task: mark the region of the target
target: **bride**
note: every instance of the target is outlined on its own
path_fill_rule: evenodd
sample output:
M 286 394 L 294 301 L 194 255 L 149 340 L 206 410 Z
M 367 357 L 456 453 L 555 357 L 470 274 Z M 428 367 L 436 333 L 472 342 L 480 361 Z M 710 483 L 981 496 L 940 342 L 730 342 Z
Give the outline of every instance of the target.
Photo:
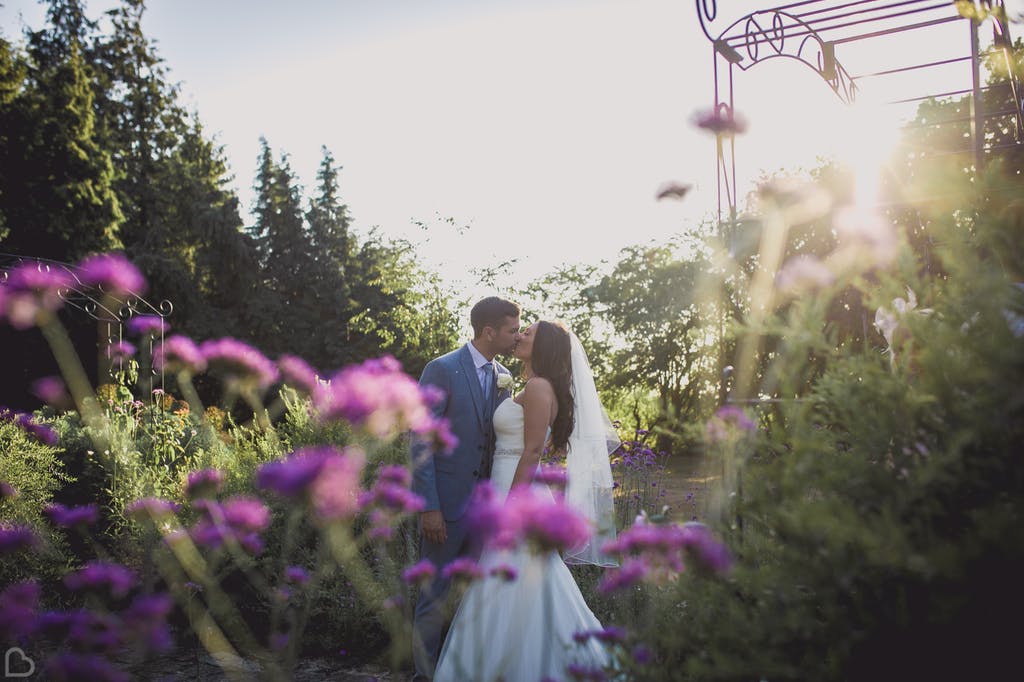
M 540 320 L 523 331 L 512 354 L 524 363 L 526 382 L 520 394 L 499 404 L 493 418 L 496 440 L 491 482 L 499 500 L 521 486 L 531 485 L 545 447 L 566 452 L 566 502 L 590 522 L 593 533 L 584 545 L 567 550 L 564 560 L 556 551 L 539 554 L 526 547 L 486 550 L 479 561 L 484 577 L 471 585 L 465 594 L 444 643 L 434 677 L 437 682 L 474 680 L 514 682 L 564 678 L 568 666 L 591 670 L 609 665 L 611 657 L 597 638 L 574 634 L 600 631 L 602 626 L 588 607 L 565 562 L 614 565 L 599 549 L 614 533 L 611 474 L 608 455 L 619 443 L 598 397 L 589 365 L 579 340 L 559 324 Z M 535 482 L 533 493 L 551 496 L 547 487 Z

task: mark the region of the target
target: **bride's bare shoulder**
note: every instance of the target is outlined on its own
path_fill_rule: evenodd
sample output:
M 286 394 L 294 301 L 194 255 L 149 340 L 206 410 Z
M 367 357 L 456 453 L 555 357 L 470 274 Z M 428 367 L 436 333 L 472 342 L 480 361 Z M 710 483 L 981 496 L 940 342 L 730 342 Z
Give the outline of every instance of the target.
M 546 378 L 538 376 L 533 376 L 525 384 L 522 393 L 527 400 L 532 396 L 540 397 L 543 396 L 554 396 L 554 389 L 552 383 Z

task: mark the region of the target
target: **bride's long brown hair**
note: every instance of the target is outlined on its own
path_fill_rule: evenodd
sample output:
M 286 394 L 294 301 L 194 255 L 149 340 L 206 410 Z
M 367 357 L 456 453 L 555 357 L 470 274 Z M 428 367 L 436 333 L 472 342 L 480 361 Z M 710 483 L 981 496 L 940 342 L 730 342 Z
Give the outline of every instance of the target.
M 565 450 L 574 426 L 574 398 L 572 394 L 571 348 L 570 333 L 560 322 L 539 321 L 533 344 L 530 362 L 534 375 L 543 377 L 552 383 L 557 401 L 557 413 L 552 428 L 551 440 L 554 450 Z

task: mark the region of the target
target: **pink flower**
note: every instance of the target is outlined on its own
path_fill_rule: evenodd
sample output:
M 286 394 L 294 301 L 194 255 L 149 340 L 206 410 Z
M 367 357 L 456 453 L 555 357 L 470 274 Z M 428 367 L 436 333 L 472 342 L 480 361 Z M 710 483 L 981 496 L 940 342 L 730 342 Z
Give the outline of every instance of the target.
M 26 262 L 10 270 L 6 282 L 2 285 L 3 295 L 2 299 L 4 313 L 12 326 L 18 329 L 26 329 L 36 324 L 40 313 L 57 311 L 63 304 L 62 292 L 72 287 L 75 279 L 65 270 L 55 268 L 39 263 Z
M 361 488 L 360 481 L 366 458 L 363 451 L 356 447 L 349 447 L 336 456 L 328 458 L 311 487 L 311 503 L 316 516 L 320 521 L 332 521 L 352 518 L 358 513 Z
M 306 361 L 299 357 L 291 355 L 282 355 L 277 362 L 277 366 L 285 383 L 307 394 L 313 394 L 320 386 L 317 373 Z
M 402 574 L 402 580 L 407 583 L 421 585 L 432 580 L 436 574 L 436 568 L 432 562 L 428 559 L 424 559 L 406 569 Z
M 723 442 L 745 432 L 752 432 L 756 430 L 756 426 L 741 408 L 727 405 L 720 408 L 712 418 L 705 424 L 705 438 L 712 443 Z
M 127 329 L 129 333 L 140 336 L 158 336 L 162 333 L 166 333 L 170 328 L 168 324 L 162 317 L 153 315 L 141 315 L 131 317 L 127 324 Z
M 434 397 L 434 389 L 425 394 L 416 381 L 401 371 L 401 365 L 391 355 L 342 369 L 332 377 L 327 387 L 314 395 L 314 406 L 324 420 L 343 419 L 378 438 L 391 438 L 403 431 L 410 431 L 420 437 L 433 438 L 447 447 L 454 439 L 444 422 L 436 419 L 430 409 Z
M 188 498 L 211 497 L 217 494 L 222 488 L 224 480 L 224 474 L 220 470 L 214 469 L 203 469 L 189 472 L 185 487 L 185 493 Z
M 443 577 L 459 581 L 470 581 L 477 580 L 483 577 L 483 572 L 478 563 L 472 559 L 467 557 L 462 557 L 456 559 L 444 567 L 442 571 Z
M 35 395 L 50 405 L 57 407 L 63 407 L 70 404 L 70 398 L 63 380 L 55 376 L 48 376 L 36 380 L 32 386 L 32 390 Z
M 145 279 L 139 270 L 126 258 L 122 254 L 108 253 L 88 257 L 79 263 L 79 276 L 83 284 L 90 286 L 97 286 L 104 292 L 117 296 L 121 296 L 133 294 L 138 295 L 145 293 L 146 287 Z
M 125 360 L 133 357 L 136 353 L 136 347 L 132 344 L 126 341 L 118 341 L 107 346 L 108 357 L 113 360 Z
M 640 558 L 633 558 L 626 561 L 619 568 L 608 570 L 599 584 L 598 589 L 602 594 L 606 594 L 632 587 L 642 582 L 649 572 L 649 568 L 644 560 Z
M 265 357 L 259 350 L 237 339 L 226 337 L 204 342 L 198 347 L 203 357 L 210 366 L 219 368 L 229 380 L 255 384 L 264 390 L 279 379 L 279 372 L 275 364 Z
M 196 373 L 204 371 L 207 365 L 206 360 L 196 344 L 187 337 L 179 335 L 173 335 L 162 342 L 156 349 L 154 353 L 154 366 L 158 369 L 164 369 L 170 371 L 177 371 L 181 370 Z

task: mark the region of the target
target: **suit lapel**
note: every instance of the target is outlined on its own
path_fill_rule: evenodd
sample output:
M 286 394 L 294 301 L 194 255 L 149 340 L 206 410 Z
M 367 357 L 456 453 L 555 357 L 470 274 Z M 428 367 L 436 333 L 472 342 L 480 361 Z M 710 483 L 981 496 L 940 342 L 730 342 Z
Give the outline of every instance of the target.
M 469 390 L 475 406 L 477 417 L 481 427 L 483 429 L 484 417 L 485 401 L 478 376 L 476 368 L 473 362 L 472 355 L 467 347 L 463 347 L 461 355 L 460 362 L 465 377 L 467 381 Z

